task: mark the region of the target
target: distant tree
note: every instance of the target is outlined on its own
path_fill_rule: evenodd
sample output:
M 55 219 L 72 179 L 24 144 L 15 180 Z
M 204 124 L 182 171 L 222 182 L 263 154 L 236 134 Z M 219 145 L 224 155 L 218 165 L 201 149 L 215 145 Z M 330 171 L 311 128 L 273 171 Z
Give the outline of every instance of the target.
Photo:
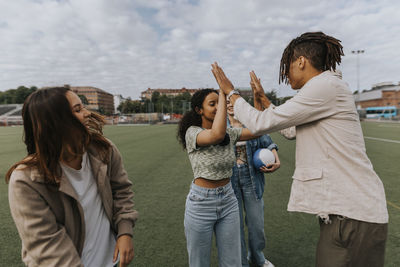
M 16 89 L 10 89 L 6 91 L 4 95 L 4 99 L 5 103 L 3 104 L 15 104 L 16 102 L 16 96 L 15 98 L 16 93 Z
M 183 99 L 187 101 L 190 101 L 191 99 L 191 94 L 188 92 L 184 92 L 182 95 Z
M 156 92 L 153 92 L 151 98 L 151 102 L 156 103 L 159 101 L 160 97 L 160 93 L 158 91 L 154 91 Z
M 166 113 L 176 113 L 181 114 L 189 110 L 190 108 L 191 94 L 188 92 L 174 96 L 161 95 L 158 91 L 153 92 L 151 99 L 142 99 L 140 103 L 140 112 L 149 113 L 149 112 Z M 122 113 L 126 113 L 122 110 L 130 110 L 132 109 L 127 107 L 131 104 L 126 103 L 125 106 L 122 102 L 117 109 Z M 137 103 L 134 105 L 139 106 L 139 104 Z M 139 107 L 136 107 L 135 110 L 139 109 Z
M 11 89 L 4 91 L 6 92 L 1 92 L 0 97 L 0 104 L 20 104 L 24 103 L 25 99 L 33 92 L 37 90 L 37 87 L 35 86 L 28 88 L 24 86 L 20 86 L 16 89 Z
M 280 104 L 278 102 L 279 100 L 277 96 L 277 93 L 275 89 L 273 89 L 270 91 L 265 93 L 265 94 L 272 103 L 272 104 L 276 105 Z
M 280 98 L 279 99 L 280 104 L 283 104 L 288 100 L 292 98 L 292 96 L 288 96 Z
M 98 112 L 103 115 L 107 115 L 104 108 L 103 107 L 99 107 Z
M 119 105 L 117 109 L 123 114 L 139 113 L 143 112 L 142 106 L 144 105 L 140 102 L 141 101 L 135 100 L 127 99 Z
M 32 93 L 37 90 L 37 86 L 32 86 L 29 88 L 24 86 L 20 86 L 16 89 L 10 89 L 4 92 L 0 92 L 0 104 L 20 104 L 24 103 L 26 98 Z

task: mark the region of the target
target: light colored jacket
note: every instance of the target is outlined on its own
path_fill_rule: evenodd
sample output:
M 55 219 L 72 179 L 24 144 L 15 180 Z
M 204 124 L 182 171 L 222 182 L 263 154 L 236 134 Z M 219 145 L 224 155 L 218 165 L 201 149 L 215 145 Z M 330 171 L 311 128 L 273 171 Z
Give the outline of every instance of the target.
M 9 201 L 11 213 L 22 241 L 22 260 L 28 266 L 83 266 L 80 259 L 85 239 L 85 229 L 84 212 L 78 200 L 78 196 L 67 178 L 63 175 L 59 186 L 44 183 L 44 177 L 34 168 L 28 168 L 21 164 L 12 174 L 9 185 Z M 138 216 L 137 212 L 133 210 L 133 193 L 131 188 L 132 184 L 129 180 L 119 152 L 116 147 L 112 144 L 108 164 L 104 164 L 97 156 L 97 152 L 92 148 L 88 148 L 88 154 L 93 173 L 107 218 L 110 220 L 111 227 L 117 236 L 125 234 L 132 235 L 132 228 Z
M 330 214 L 336 214 L 363 221 L 377 223 L 388 223 L 388 215 L 385 194 L 382 182 L 375 172 L 366 152 L 362 131 L 355 105 L 353 96 L 347 84 L 337 77 L 330 71 L 326 71 L 309 80 L 294 97 L 278 107 L 272 106 L 261 112 L 250 106 L 247 102 L 240 98 L 235 102 L 234 111 L 239 121 L 247 126 L 253 133 L 258 135 L 278 131 L 296 125 L 296 164 L 288 207 L 288 211 L 296 211 L 317 214 L 324 218 Z

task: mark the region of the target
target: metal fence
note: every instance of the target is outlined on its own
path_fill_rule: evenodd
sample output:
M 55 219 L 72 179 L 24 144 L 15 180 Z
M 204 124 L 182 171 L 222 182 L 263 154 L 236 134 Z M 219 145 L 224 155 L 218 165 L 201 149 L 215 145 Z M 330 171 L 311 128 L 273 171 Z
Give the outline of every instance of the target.
M 22 116 L 1 116 L 0 119 L 0 126 L 7 126 L 22 125 L 23 123 Z

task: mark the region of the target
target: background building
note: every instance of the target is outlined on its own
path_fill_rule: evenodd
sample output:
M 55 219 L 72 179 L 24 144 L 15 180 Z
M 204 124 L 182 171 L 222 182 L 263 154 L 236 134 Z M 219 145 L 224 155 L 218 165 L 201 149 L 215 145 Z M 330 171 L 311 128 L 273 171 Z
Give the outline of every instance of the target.
M 121 112 L 117 110 L 117 109 L 120 104 L 126 100 L 126 99 L 122 97 L 123 96 L 119 94 L 115 94 L 113 97 L 114 101 L 114 114 L 118 114 Z
M 114 112 L 114 96 L 111 94 L 101 89 L 95 87 L 87 86 L 73 86 L 75 87 L 70 86 L 70 89 L 78 95 L 82 95 L 85 96 L 88 101 L 88 103 L 86 107 L 91 110 L 98 111 L 105 114 L 113 114 Z
M 363 109 L 368 107 L 391 106 L 395 106 L 400 110 L 400 81 L 397 85 L 390 82 L 386 82 L 373 85 L 372 89 L 367 91 L 362 92 L 354 95 L 357 109 Z

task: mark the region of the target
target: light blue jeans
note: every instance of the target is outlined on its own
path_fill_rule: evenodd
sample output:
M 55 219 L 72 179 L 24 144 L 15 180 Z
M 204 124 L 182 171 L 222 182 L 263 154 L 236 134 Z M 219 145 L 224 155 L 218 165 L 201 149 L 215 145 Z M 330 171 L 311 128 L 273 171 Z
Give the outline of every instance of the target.
M 253 188 L 248 166 L 244 164 L 242 165 L 236 165 L 234 169 L 231 181 L 234 191 L 238 201 L 240 218 L 242 262 L 242 266 L 249 266 L 249 260 L 258 266 L 262 266 L 265 261 L 265 257 L 263 253 L 265 246 L 264 221 L 264 204 L 263 199 L 257 199 Z M 249 247 L 248 254 L 247 253 L 244 230 L 243 215 L 243 211 L 245 211 L 245 220 L 248 230 L 248 243 Z
M 212 238 L 213 232 L 215 232 L 218 254 L 219 266 L 224 267 L 241 267 L 240 227 L 238 203 L 230 182 L 224 186 L 213 189 L 200 187 L 192 183 L 191 188 L 186 200 L 186 205 L 184 223 L 187 242 L 187 247 L 189 258 L 189 267 L 205 267 L 210 266 L 210 260 L 212 244 Z

